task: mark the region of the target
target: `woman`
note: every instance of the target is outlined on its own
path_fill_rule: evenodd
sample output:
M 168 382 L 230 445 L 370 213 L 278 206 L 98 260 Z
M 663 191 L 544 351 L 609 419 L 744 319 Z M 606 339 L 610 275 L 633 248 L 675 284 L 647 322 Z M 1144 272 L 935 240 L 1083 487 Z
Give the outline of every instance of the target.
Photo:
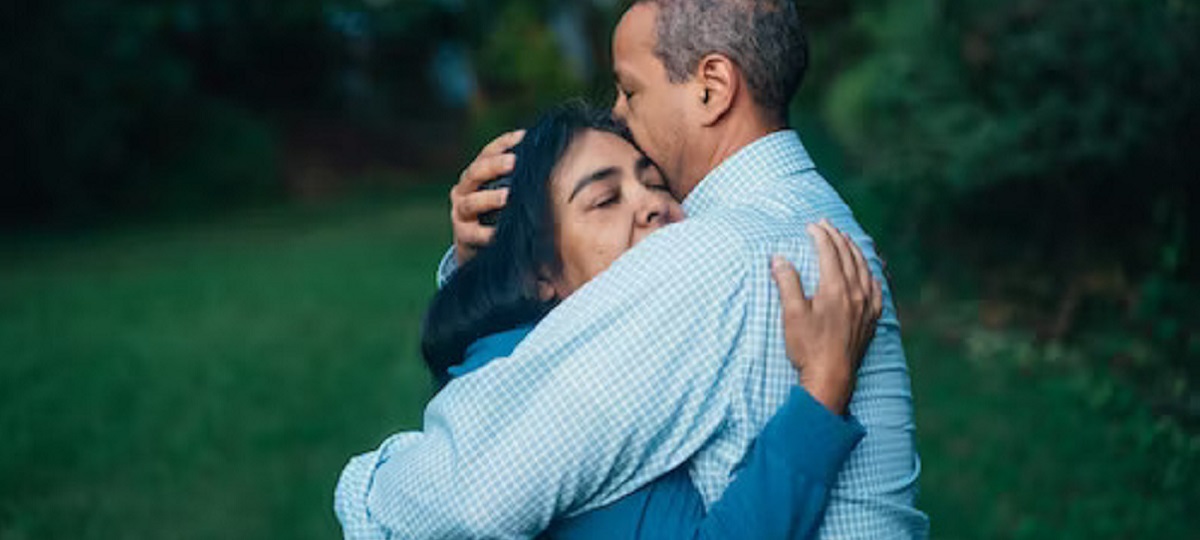
M 435 297 L 427 315 L 422 344 L 424 356 L 439 385 L 469 374 L 496 358 L 508 356 L 544 314 L 605 269 L 624 252 L 656 230 L 684 217 L 657 168 L 633 145 L 625 131 L 604 113 L 570 104 L 546 114 L 514 150 L 518 158 L 507 206 L 500 214 L 492 242 L 461 267 Z M 544 536 L 552 538 L 790 538 L 812 535 L 818 528 L 829 488 L 842 462 L 863 434 L 858 422 L 830 414 L 807 393 L 797 389 L 761 434 L 732 485 L 707 513 L 683 466 L 604 508 L 556 522 Z M 849 343 L 833 344 L 854 352 L 846 359 L 800 358 L 798 345 L 813 336 L 803 333 L 803 319 L 790 320 L 785 329 L 791 361 L 802 373 L 828 367 L 852 374 L 873 329 L 880 305 L 879 287 L 867 278 L 848 285 L 859 287 L 872 299 L 873 312 L 846 310 Z M 822 257 L 856 262 L 855 275 L 870 276 L 861 255 L 848 239 L 823 225 L 814 233 Z M 850 374 L 838 388 L 810 388 L 831 411 L 842 415 L 853 382 Z M 795 271 L 780 263 L 774 273 L 782 291 L 790 291 L 784 306 L 804 302 Z M 844 272 L 822 272 L 822 290 L 834 280 L 848 280 Z

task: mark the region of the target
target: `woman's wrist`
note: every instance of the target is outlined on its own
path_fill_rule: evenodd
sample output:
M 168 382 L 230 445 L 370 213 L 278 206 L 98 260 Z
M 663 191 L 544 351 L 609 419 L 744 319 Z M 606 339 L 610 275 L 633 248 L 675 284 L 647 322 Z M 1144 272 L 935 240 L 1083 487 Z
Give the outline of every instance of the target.
M 810 367 L 800 373 L 800 385 L 816 400 L 836 415 L 845 415 L 853 383 L 852 374 L 849 370 L 841 369 L 814 369 Z

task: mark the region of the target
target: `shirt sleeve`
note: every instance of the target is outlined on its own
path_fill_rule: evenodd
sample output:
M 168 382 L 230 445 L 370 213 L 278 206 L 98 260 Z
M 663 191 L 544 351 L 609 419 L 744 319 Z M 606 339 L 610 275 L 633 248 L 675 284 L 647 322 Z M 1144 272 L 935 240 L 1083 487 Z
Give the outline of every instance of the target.
M 557 540 L 625 539 L 666 540 L 800 539 L 814 537 L 822 520 L 832 486 L 846 458 L 866 432 L 855 419 L 835 416 L 802 389 L 796 386 L 784 405 L 766 425 L 749 453 L 735 480 L 706 514 L 702 498 L 683 469 L 679 469 L 609 506 L 555 524 L 548 536 Z
M 337 510 L 348 538 L 360 531 L 409 538 L 483 537 L 492 538 L 527 538 L 544 531 L 554 517 L 571 515 L 612 502 L 678 466 L 697 451 L 718 431 L 727 414 L 729 392 L 720 387 L 736 383 L 727 374 L 746 314 L 744 283 L 749 262 L 738 237 L 696 219 L 668 227 L 652 235 L 552 311 L 508 358 L 497 359 L 469 377 L 453 381 L 428 404 L 423 431 L 394 436 L 375 453 L 358 458 L 348 466 L 338 487 Z
M 454 245 L 451 245 L 443 256 L 438 266 L 435 278 L 437 286 L 439 289 L 445 286 L 458 267 L 456 249 Z

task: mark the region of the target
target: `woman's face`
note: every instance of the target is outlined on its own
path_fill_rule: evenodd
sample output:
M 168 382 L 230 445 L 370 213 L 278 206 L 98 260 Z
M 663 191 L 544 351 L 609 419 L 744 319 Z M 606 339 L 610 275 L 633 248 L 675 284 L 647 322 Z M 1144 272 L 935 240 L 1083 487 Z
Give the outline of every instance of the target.
M 564 299 L 604 270 L 621 255 L 657 229 L 684 218 L 682 209 L 672 196 L 662 175 L 650 160 L 623 138 L 607 132 L 588 130 L 577 135 L 555 169 L 550 192 L 556 223 L 556 246 L 562 262 L 562 273 L 556 280 L 543 284 L 542 297 Z

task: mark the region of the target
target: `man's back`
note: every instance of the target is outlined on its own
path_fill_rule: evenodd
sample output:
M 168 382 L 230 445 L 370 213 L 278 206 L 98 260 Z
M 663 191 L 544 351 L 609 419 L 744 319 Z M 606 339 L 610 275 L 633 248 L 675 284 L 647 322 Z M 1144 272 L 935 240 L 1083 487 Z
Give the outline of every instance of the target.
M 835 488 L 822 532 L 829 536 L 875 537 L 908 534 L 919 537 L 927 528 L 927 517 L 914 509 L 919 462 L 915 449 L 912 400 L 908 372 L 900 337 L 900 325 L 874 244 L 857 223 L 848 207 L 815 169 L 794 132 L 779 132 L 760 140 L 725 162 L 698 186 L 684 203 L 691 220 L 710 222 L 710 228 L 731 231 L 739 240 L 740 253 L 722 253 L 746 261 L 746 313 L 741 334 L 732 354 L 736 357 L 729 375 L 739 380 L 732 392 L 728 424 L 693 460 L 693 478 L 710 504 L 726 485 L 719 474 L 736 466 L 735 456 L 743 456 L 753 438 L 782 403 L 795 380 L 784 349 L 779 302 L 769 271 L 769 258 L 777 253 L 791 258 L 801 272 L 807 290 L 814 291 L 818 279 L 816 254 L 804 226 L 826 218 L 861 246 L 874 273 L 884 286 L 885 305 L 875 338 L 863 362 L 850 410 L 867 428 L 867 435 L 848 462 Z M 887 520 L 860 519 L 863 514 L 891 514 Z

